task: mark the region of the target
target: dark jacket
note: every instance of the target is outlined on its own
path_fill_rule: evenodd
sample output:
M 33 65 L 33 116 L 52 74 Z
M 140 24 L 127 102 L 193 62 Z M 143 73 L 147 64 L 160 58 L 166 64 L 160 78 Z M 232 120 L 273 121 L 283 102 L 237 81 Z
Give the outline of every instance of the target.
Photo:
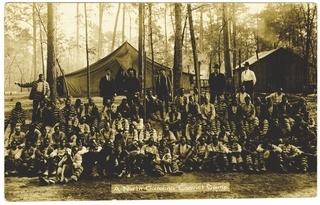
M 109 97 L 114 96 L 114 95 L 116 92 L 115 80 L 111 77 L 110 76 L 110 81 L 108 81 L 106 80 L 106 76 L 103 76 L 100 80 L 99 89 L 100 87 L 100 97 Z
M 158 96 L 171 95 L 171 82 L 169 77 L 167 76 L 165 76 L 159 75 L 156 81 L 156 92 Z
M 225 88 L 226 84 L 226 82 L 225 75 L 221 73 L 218 73 L 217 76 L 214 72 L 210 74 L 209 79 L 209 85 L 210 91 L 214 91 L 223 92 Z
M 133 95 L 137 92 L 140 92 L 141 91 L 141 87 L 138 79 L 134 77 L 128 77 L 125 82 L 127 93 Z

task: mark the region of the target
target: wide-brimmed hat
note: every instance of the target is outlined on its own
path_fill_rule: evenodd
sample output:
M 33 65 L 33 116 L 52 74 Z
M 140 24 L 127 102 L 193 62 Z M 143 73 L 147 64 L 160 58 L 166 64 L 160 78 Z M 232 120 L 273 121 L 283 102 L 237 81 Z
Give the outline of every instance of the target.
M 214 68 L 218 68 L 219 69 L 220 68 L 218 64 L 216 64 L 212 67 Z
M 244 66 L 249 66 L 250 65 L 249 62 L 245 62 Z

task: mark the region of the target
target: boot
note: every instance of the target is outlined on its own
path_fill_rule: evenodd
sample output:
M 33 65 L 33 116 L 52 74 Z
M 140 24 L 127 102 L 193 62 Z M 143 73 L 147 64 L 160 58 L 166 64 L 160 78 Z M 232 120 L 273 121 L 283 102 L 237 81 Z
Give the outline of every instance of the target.
M 221 170 L 218 165 L 217 167 L 216 165 L 215 170 L 217 173 L 221 172 Z
M 260 171 L 264 172 L 267 171 L 265 166 L 266 165 L 262 164 L 261 165 Z
M 260 172 L 259 167 L 258 169 L 258 165 L 255 165 L 254 167 L 254 171 L 258 173 Z
M 239 166 L 239 171 L 244 171 L 243 164 L 244 163 L 240 163 Z
M 232 171 L 235 172 L 237 171 L 236 166 L 236 164 L 232 164 L 231 167 L 232 167 Z
M 248 170 L 249 172 L 253 172 L 253 168 L 251 164 L 248 165 Z
M 284 173 L 287 173 L 288 171 L 281 163 L 280 165 L 280 171 Z

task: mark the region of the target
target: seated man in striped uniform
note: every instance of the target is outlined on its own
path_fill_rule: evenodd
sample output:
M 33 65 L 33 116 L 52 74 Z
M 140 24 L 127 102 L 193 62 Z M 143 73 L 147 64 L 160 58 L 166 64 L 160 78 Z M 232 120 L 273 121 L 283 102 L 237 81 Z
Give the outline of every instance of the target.
M 87 103 L 84 105 L 85 109 L 86 122 L 91 128 L 91 126 L 98 127 L 99 124 L 101 120 L 101 117 L 97 106 L 93 100 L 92 98 L 89 98 Z
M 169 125 L 170 130 L 173 132 L 176 130 L 179 123 L 184 123 L 181 120 L 181 113 L 179 112 L 174 104 L 171 105 L 171 110 L 167 115 L 165 119 L 165 123 L 166 121 Z
M 185 137 L 181 137 L 180 142 L 174 146 L 173 155 L 173 160 L 177 160 L 178 165 L 181 171 L 193 171 L 194 167 L 194 160 L 192 157 L 194 150 L 191 146 L 186 143 L 186 139 Z
M 174 105 L 175 103 L 178 112 L 181 113 L 181 120 L 183 124 L 186 124 L 187 116 L 188 103 L 189 104 L 187 95 L 185 94 L 185 90 L 184 88 L 180 88 L 178 95 L 176 96 L 174 100 Z
M 82 157 L 78 152 L 78 147 L 74 147 L 72 148 L 68 147 L 65 152 L 65 153 L 61 159 L 58 164 L 58 168 L 57 173 L 55 176 L 49 178 L 43 177 L 39 177 L 40 182 L 42 185 L 46 185 L 55 184 L 56 182 L 65 183 L 78 181 L 78 180 L 81 175 L 83 171 L 82 162 Z
M 229 151 L 227 147 L 223 142 L 218 140 L 218 136 L 216 134 L 211 137 L 211 140 L 209 144 L 207 144 L 205 154 L 204 160 L 207 167 L 211 170 L 215 172 L 219 172 L 222 170 L 227 171 L 227 170 L 229 166 L 229 162 L 227 156 L 228 151 Z
M 151 122 L 146 122 L 145 126 L 141 132 L 139 134 L 139 143 L 140 147 L 144 145 L 149 139 L 149 138 L 153 138 L 153 140 L 156 144 L 157 143 L 159 142 L 159 138 L 157 132 L 152 126 L 150 123 Z
M 116 132 L 111 126 L 110 128 L 110 124 L 111 123 L 107 122 L 103 125 L 105 126 L 100 130 L 99 140 L 98 138 L 97 143 L 102 144 L 100 145 L 104 145 L 106 141 L 111 141 L 111 143 L 114 143 Z
M 15 129 L 15 131 L 10 137 L 7 141 L 9 143 L 6 145 L 10 146 L 13 140 L 14 142 L 15 140 L 15 142 L 18 147 L 23 147 L 25 145 L 26 141 L 26 135 L 25 133 L 21 131 L 21 126 L 16 126 Z
M 167 140 L 161 138 L 160 143 L 158 150 L 160 159 L 160 163 L 164 172 L 165 173 L 169 173 L 175 176 L 179 176 L 183 174 L 183 172 L 179 170 L 179 167 L 176 160 L 173 160 L 172 153 L 172 152 L 168 146 L 167 144 Z
M 152 137 L 150 137 L 147 141 L 145 145 L 143 145 L 140 151 L 141 155 L 141 156 L 143 159 L 143 169 L 149 174 L 153 176 L 163 176 L 164 174 L 164 173 L 160 165 L 160 159 L 157 147 L 154 144 L 154 138 Z
M 307 158 L 300 149 L 293 145 L 289 142 L 289 139 L 285 138 L 281 140 L 283 141 L 283 143 L 278 145 L 282 150 L 282 156 L 284 160 L 284 164 L 288 170 L 304 172 L 306 172 L 308 168 L 308 165 Z
M 118 112 L 117 117 L 113 122 L 112 127 L 115 131 L 116 129 L 117 134 L 123 134 L 123 133 L 128 131 L 129 129 L 129 121 L 125 118 L 124 118 L 120 112 Z
M 5 151 L 4 158 L 5 168 L 5 176 L 14 175 L 18 173 L 18 170 L 20 162 L 19 158 L 20 158 L 21 153 L 21 149 L 18 148 L 18 145 L 16 141 L 14 139 L 8 146 Z
M 26 124 L 26 120 L 27 116 L 26 110 L 22 108 L 22 106 L 21 102 L 18 102 L 14 105 L 16 106 L 12 109 L 8 118 L 6 121 L 5 126 L 5 131 L 7 128 L 9 124 L 10 126 L 10 136 L 14 131 L 15 127 L 17 124 L 22 125 Z
M 216 113 L 215 108 L 213 104 L 208 101 L 210 100 L 206 97 L 204 100 L 204 101 L 200 108 L 203 121 L 204 120 L 206 120 L 207 124 L 212 124 L 216 116 Z

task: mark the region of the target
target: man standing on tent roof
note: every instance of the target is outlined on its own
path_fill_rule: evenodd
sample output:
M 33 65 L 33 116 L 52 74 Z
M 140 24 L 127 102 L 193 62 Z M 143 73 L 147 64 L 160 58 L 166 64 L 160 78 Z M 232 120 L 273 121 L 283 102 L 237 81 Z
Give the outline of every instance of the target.
M 157 79 L 156 84 L 156 92 L 158 99 L 160 99 L 162 102 L 162 106 L 164 102 L 165 104 L 165 109 L 166 113 L 168 113 L 169 107 L 169 99 L 171 95 L 171 83 L 170 78 L 166 75 L 166 71 L 163 67 L 162 69 L 161 67 L 160 74 Z M 160 117 L 164 118 L 164 113 L 161 113 L 162 116 Z
M 136 94 L 141 91 L 141 88 L 140 83 L 136 76 L 136 70 L 134 68 L 130 68 L 127 70 L 128 76 L 128 77 L 125 82 L 126 90 L 126 95 L 129 106 L 130 105 L 132 104 L 132 100 L 134 100 Z
M 249 68 L 250 65 L 249 62 L 245 62 L 245 70 L 242 72 L 241 77 L 241 82 L 244 87 L 245 87 L 245 90 L 251 97 L 253 100 L 253 87 L 256 83 L 256 78 L 255 73 L 251 70 Z
M 103 97 L 103 103 L 104 107 L 107 105 L 108 99 L 112 99 L 116 94 L 116 90 L 115 81 L 113 77 L 111 76 L 112 70 L 109 69 L 111 68 L 106 68 L 106 76 L 103 76 L 100 80 L 99 88 L 100 90 L 100 97 Z

